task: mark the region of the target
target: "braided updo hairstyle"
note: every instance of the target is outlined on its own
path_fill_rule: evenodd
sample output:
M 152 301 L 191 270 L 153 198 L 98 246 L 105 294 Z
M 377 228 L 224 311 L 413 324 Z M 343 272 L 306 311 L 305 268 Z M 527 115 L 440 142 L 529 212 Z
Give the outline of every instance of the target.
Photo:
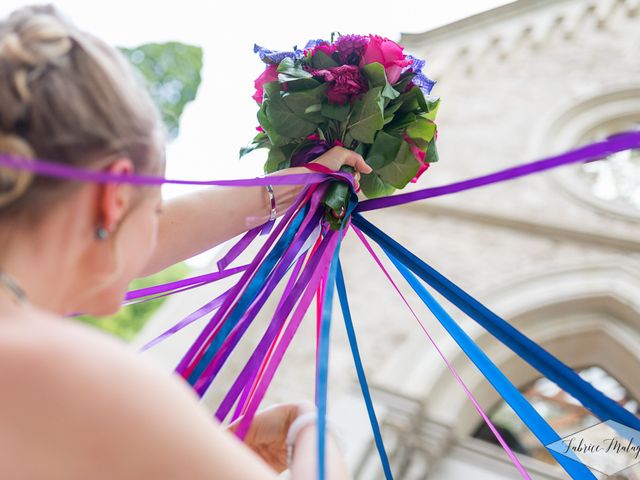
M 0 154 L 28 159 L 39 158 L 85 168 L 104 168 L 104 161 L 117 155 L 129 157 L 137 173 L 159 173 L 164 157 L 164 128 L 157 111 L 139 77 L 120 52 L 93 36 L 76 28 L 52 6 L 32 6 L 16 11 L 0 23 Z M 0 220 L 8 215 L 41 213 L 49 203 L 74 187 L 78 183 L 35 177 L 29 172 L 0 167 Z

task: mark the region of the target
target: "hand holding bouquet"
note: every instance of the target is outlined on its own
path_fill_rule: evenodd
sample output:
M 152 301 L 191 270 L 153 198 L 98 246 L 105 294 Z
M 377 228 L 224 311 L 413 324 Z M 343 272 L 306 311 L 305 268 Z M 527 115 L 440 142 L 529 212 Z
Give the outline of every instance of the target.
M 373 172 L 362 176 L 360 183 L 363 194 L 370 198 L 385 196 L 417 180 L 438 157 L 435 142 L 437 135 L 435 118 L 440 99 L 429 95 L 434 83 L 423 74 L 424 61 L 405 54 L 402 47 L 391 40 L 373 35 L 341 35 L 331 41 L 311 40 L 303 50 L 295 49 L 291 52 L 275 52 L 256 46 L 255 50 L 268 66 L 255 82 L 256 91 L 253 97 L 260 106 L 258 132 L 250 146 L 241 150 L 241 156 L 257 148 L 269 149 L 265 173 L 306 164 L 336 145 L 354 150 L 364 157 Z M 327 192 L 323 203 L 329 208 L 327 218 L 334 227 L 339 225 L 349 193 L 347 185 L 336 182 Z

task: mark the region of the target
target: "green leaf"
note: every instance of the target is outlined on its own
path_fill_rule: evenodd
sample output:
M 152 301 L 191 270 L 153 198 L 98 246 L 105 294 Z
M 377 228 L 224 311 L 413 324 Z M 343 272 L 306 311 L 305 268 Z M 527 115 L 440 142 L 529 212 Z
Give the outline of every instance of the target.
M 381 97 L 392 100 L 400 96 L 400 93 L 391 86 L 386 76 L 385 70 L 383 65 L 377 62 L 365 65 L 361 69 L 361 71 L 365 77 L 369 80 L 370 87 L 382 87 Z
M 274 132 L 285 137 L 296 138 L 305 137 L 314 132 L 318 122 L 310 120 L 304 113 L 305 109 L 311 105 L 321 101 L 308 91 L 288 93 L 288 99 L 281 93 L 278 86 L 278 91 L 271 85 L 279 82 L 270 82 L 264 85 L 265 98 L 262 105 L 265 107 L 264 116 L 272 128 L 268 131 L 270 137 L 275 144 L 274 139 L 271 137 Z
M 399 92 L 404 92 L 404 90 L 408 87 L 409 83 L 416 75 L 414 72 L 408 71 L 401 75 L 398 81 L 392 86 Z
M 340 65 L 331 57 L 321 51 L 316 51 L 310 61 L 312 68 L 317 69 L 325 69 L 334 68 Z
M 289 167 L 291 155 L 297 145 L 293 144 L 289 144 L 282 147 L 272 147 L 269 152 L 267 160 L 264 166 L 264 170 L 266 174 L 272 173 Z
M 406 133 L 416 144 L 420 149 L 426 150 L 429 143 L 434 137 L 436 129 L 436 125 L 433 121 L 429 120 L 423 116 L 418 116 L 415 121 L 406 128 Z
M 440 105 L 440 98 L 432 96 L 426 96 L 425 99 L 427 108 L 426 110 L 427 112 L 424 117 L 434 122 Z
M 428 106 L 425 99 L 423 92 L 417 87 L 415 87 L 410 90 L 406 92 L 399 96 L 396 100 L 402 103 L 402 105 L 399 110 L 403 112 L 415 112 L 424 113 L 428 112 Z
M 308 108 L 313 105 L 320 105 L 325 97 L 329 86 L 329 85 L 325 83 L 311 90 L 303 90 L 299 92 L 283 92 L 281 97 L 284 103 L 297 115 L 304 116 Z
M 312 74 L 303 69 L 303 68 L 295 63 L 293 59 L 287 57 L 282 60 L 278 66 L 277 71 L 284 76 L 296 79 L 312 79 Z
M 414 178 L 418 171 L 420 164 L 411 151 L 409 144 L 403 140 L 381 131 L 376 136 L 375 141 L 367 155 L 366 162 L 371 166 L 382 181 L 396 188 L 404 188 L 409 181 Z
M 413 179 L 419 170 L 420 164 L 413 154 L 408 143 L 403 141 L 395 159 L 387 165 L 376 171 L 382 180 L 391 185 L 397 188 L 402 189 Z
M 325 117 L 336 120 L 342 122 L 347 121 L 351 108 L 349 104 L 340 105 L 332 104 L 325 100 L 322 104 L 321 111 L 322 115 Z
M 288 91 L 294 92 L 312 89 L 318 87 L 322 83 L 312 78 L 295 78 L 280 74 L 278 77 L 280 83 L 286 83 Z
M 367 198 L 376 198 L 391 195 L 396 189 L 382 180 L 379 175 L 374 172 L 369 174 L 364 174 L 361 176 L 360 183 L 361 190 Z
M 439 160 L 439 156 L 437 151 L 435 137 L 429 142 L 427 149 L 425 160 L 428 163 L 434 163 L 438 161 Z
M 385 115 L 389 114 L 393 114 L 397 112 L 400 107 L 402 106 L 402 103 L 398 102 L 393 102 L 386 106 L 384 111 Z
M 376 87 L 365 93 L 362 98 L 355 103 L 354 109 L 349 121 L 348 129 L 351 136 L 356 140 L 366 143 L 373 143 L 376 132 L 382 129 L 384 124 L 383 109 L 383 100 L 381 96 L 382 87 Z
M 417 117 L 415 113 L 411 112 L 406 112 L 404 113 L 400 112 L 395 114 L 394 118 L 389 124 L 385 126 L 385 131 L 389 133 L 397 136 L 401 136 L 404 132 L 407 127 L 415 122 Z
M 258 120 L 261 126 L 265 131 L 270 141 L 273 146 L 280 146 L 285 145 L 294 141 L 291 138 L 281 135 L 275 131 L 267 115 L 266 110 L 267 106 L 266 101 L 264 101 L 260 108 L 257 115 Z

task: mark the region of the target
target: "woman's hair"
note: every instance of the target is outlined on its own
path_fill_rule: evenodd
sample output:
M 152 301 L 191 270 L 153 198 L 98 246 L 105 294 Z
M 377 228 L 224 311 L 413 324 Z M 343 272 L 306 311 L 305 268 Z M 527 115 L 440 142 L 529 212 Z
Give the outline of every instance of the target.
M 38 158 L 84 168 L 105 166 L 97 163 L 100 159 L 115 159 L 117 155 L 129 157 L 138 173 L 157 173 L 162 165 L 164 154 L 164 128 L 158 112 L 137 74 L 119 51 L 93 36 L 76 28 L 51 6 L 32 6 L 15 11 L 4 21 L 0 20 L 0 153 L 23 158 Z M 71 182 L 35 177 L 29 172 L 0 167 L 0 217 L 23 212 L 36 213 L 73 186 Z

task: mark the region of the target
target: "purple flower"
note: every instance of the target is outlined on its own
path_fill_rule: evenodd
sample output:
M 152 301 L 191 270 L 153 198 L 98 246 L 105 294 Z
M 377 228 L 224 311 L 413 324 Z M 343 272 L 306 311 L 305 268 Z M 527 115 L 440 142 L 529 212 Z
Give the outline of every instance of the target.
M 294 51 L 290 52 L 273 51 L 259 46 L 256 44 L 254 44 L 254 53 L 258 53 L 259 56 L 262 61 L 268 64 L 278 64 L 285 58 L 299 59 L 303 56 L 304 52 L 303 50 L 300 50 L 294 47 Z
M 422 71 L 426 64 L 426 61 L 421 59 L 416 58 L 411 55 L 407 55 L 407 59 L 412 61 L 412 63 L 404 69 L 403 73 L 409 70 L 415 73 L 417 75 L 412 79 L 412 83 L 417 86 L 422 90 L 424 94 L 429 95 L 432 89 L 436 82 L 428 78 Z
M 327 69 L 315 70 L 311 72 L 314 76 L 321 77 L 330 85 L 326 94 L 330 103 L 343 105 L 368 89 L 367 82 L 361 73 L 359 67 L 352 65 L 342 65 L 340 66 Z
M 343 35 L 336 40 L 334 44 L 335 45 L 340 57 L 340 61 L 344 64 L 358 65 L 368 41 L 368 38 L 360 35 Z

